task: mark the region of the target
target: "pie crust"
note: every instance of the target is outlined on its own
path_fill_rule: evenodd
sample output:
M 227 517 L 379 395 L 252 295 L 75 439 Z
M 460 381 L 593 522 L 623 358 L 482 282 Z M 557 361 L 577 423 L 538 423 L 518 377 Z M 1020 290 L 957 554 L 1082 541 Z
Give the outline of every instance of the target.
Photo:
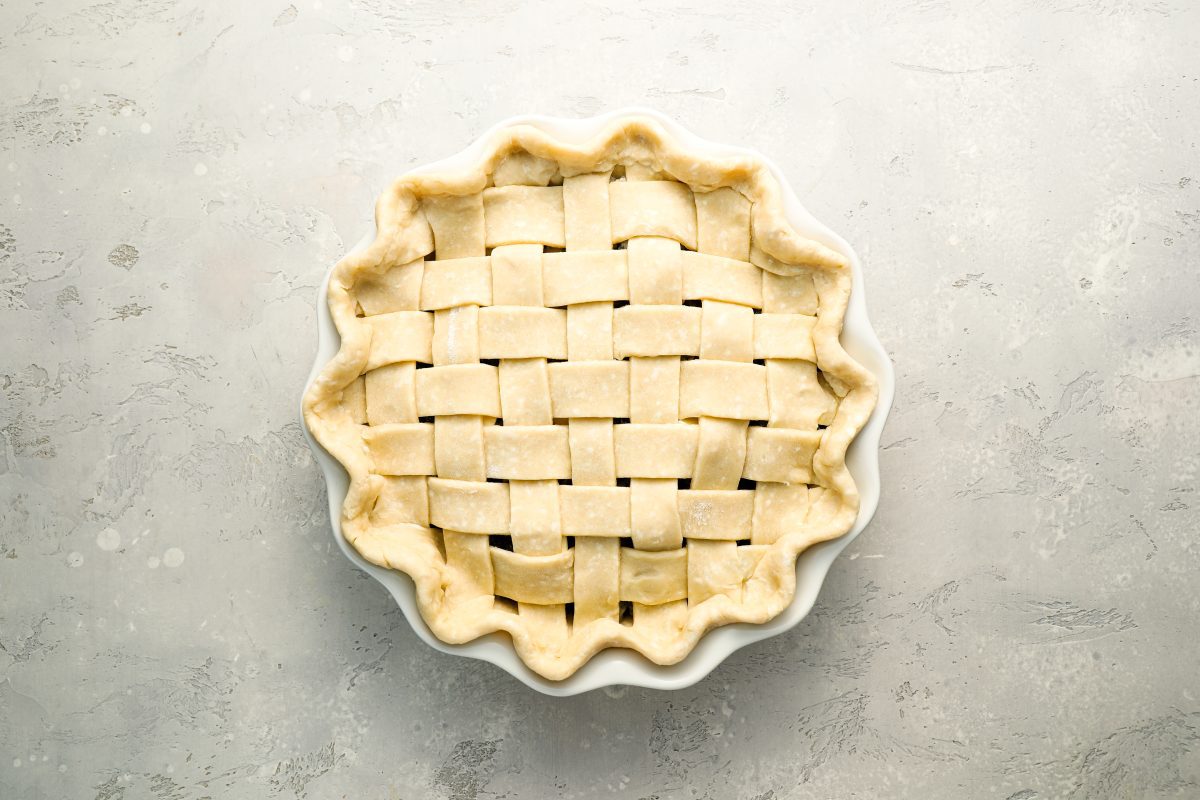
M 394 183 L 377 202 L 375 241 L 337 263 L 328 285 L 328 302 L 342 345 L 305 394 L 304 416 L 313 435 L 348 471 L 350 483 L 341 518 L 342 533 L 367 560 L 411 576 L 422 616 L 435 635 L 450 644 L 505 630 L 524 664 L 552 681 L 568 677 L 604 647 L 630 647 L 660 665 L 681 661 L 709 628 L 733 622 L 764 623 L 794 598 L 797 554 L 851 529 L 860 501 L 844 455 L 876 403 L 876 380 L 838 343 L 852 282 L 845 255 L 795 232 L 784 214 L 780 187 L 767 166 L 749 154 L 717 159 L 690 152 L 651 118 L 621 118 L 584 145 L 565 143 L 535 126 L 519 125 L 493 132 L 473 170 L 408 175 Z

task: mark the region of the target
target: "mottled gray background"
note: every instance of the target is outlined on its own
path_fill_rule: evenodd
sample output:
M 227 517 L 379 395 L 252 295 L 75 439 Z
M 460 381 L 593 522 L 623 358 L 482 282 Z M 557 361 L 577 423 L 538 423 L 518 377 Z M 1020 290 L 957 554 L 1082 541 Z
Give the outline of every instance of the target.
M 0 798 L 237 798 L 806 798 L 811 797 L 1200 798 L 1199 549 L 1200 394 L 1200 13 L 1186 0 L 828 2 L 818 9 L 707 0 L 661 4 L 661 10 L 519 2 L 20 0 L 0 4 Z M 331 541 L 322 479 L 297 426 L 297 400 L 314 354 L 314 295 L 327 267 L 368 229 L 374 195 L 403 168 L 456 152 L 496 120 L 523 111 L 583 116 L 633 103 L 654 105 L 706 137 L 754 146 L 776 159 L 814 213 L 850 239 L 864 259 L 870 312 L 898 370 L 898 397 L 883 440 L 884 493 L 877 518 L 833 569 L 815 613 L 791 633 L 739 652 L 697 687 L 674 693 L 616 689 L 565 700 L 540 697 L 490 665 L 441 655 L 419 642 L 382 588 L 352 567 Z

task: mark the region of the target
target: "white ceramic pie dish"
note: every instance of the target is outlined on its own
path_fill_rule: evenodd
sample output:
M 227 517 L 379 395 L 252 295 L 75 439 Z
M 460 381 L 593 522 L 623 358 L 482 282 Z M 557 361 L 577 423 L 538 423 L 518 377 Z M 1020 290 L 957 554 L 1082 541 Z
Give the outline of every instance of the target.
M 878 456 L 880 435 L 895 392 L 892 365 L 870 324 L 865 305 L 862 270 L 857 256 L 845 241 L 815 219 L 801 204 L 782 172 L 767 158 L 755 152 L 780 182 L 787 218 L 799 233 L 843 253 L 851 263 L 854 281 L 840 341 L 847 352 L 877 377 L 879 394 L 875 409 L 847 452 L 846 462 L 862 496 L 858 518 L 850 531 L 841 537 L 815 545 L 801 554 L 796 562 L 797 580 L 795 599 L 781 614 L 764 624 L 731 624 L 708 631 L 685 660 L 663 667 L 628 649 L 605 649 L 565 680 L 551 681 L 532 671 L 520 660 L 505 634 L 494 633 L 465 644 L 446 644 L 433 635 L 419 614 L 413 582 L 406 574 L 368 563 L 341 534 L 341 509 L 348 490 L 348 476 L 342 466 L 315 441 L 302 421 L 302 429 L 327 482 L 333 538 L 346 557 L 389 589 L 411 626 L 426 643 L 441 651 L 491 662 L 545 695 L 568 696 L 608 686 L 627 685 L 666 689 L 684 688 L 701 680 L 737 649 L 788 630 L 802 620 L 812 608 L 824 578 L 837 555 L 865 528 L 877 508 L 880 491 Z M 451 171 L 479 161 L 483 144 L 494 130 L 515 125 L 536 125 L 555 137 L 572 143 L 591 139 L 615 119 L 627 116 L 652 117 L 689 149 L 719 158 L 753 151 L 700 139 L 667 117 L 648 109 L 630 108 L 587 119 L 574 120 L 532 115 L 505 119 L 458 154 L 408 173 Z M 340 342 L 327 305 L 327 288 L 332 266 L 320 288 L 317 301 L 318 343 L 316 358 L 305 388 L 337 353 Z M 372 230 L 354 248 L 365 248 L 375 237 Z

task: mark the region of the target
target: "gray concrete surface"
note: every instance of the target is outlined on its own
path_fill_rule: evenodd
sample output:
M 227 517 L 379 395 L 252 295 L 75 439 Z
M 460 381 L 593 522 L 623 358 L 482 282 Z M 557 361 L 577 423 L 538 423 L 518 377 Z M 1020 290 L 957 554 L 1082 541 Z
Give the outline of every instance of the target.
M 1197 540 L 1200 394 L 1200 12 L 1185 0 L 840 1 L 816 7 L 693 0 L 648 9 L 504 2 L 15 0 L 0 7 L 0 798 L 15 798 L 652 798 L 1200 798 L 1200 544 Z M 869 309 L 899 371 L 898 399 L 884 438 L 885 490 L 877 519 L 834 569 L 815 613 L 792 633 L 741 651 L 697 687 L 671 694 L 629 689 L 558 700 L 535 695 L 493 667 L 432 652 L 415 637 L 382 588 L 351 567 L 330 540 L 322 481 L 297 427 L 297 399 L 314 351 L 314 292 L 328 265 L 366 231 L 375 194 L 402 168 L 455 152 L 497 119 L 527 110 L 581 116 L 632 103 L 653 105 L 709 138 L 752 145 L 776 158 L 814 212 L 853 242 L 865 260 Z

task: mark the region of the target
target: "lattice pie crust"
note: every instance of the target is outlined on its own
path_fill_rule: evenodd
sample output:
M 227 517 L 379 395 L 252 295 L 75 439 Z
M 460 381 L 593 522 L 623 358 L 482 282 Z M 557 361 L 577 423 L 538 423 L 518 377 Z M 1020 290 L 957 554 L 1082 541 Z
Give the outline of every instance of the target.
M 714 160 L 686 151 L 653 120 L 626 118 L 582 146 L 568 145 L 529 125 L 500 130 L 486 143 L 484 161 L 468 172 L 413 175 L 397 181 L 377 202 L 377 239 L 336 266 L 327 294 L 342 346 L 305 396 L 305 419 L 316 438 L 349 471 L 350 489 L 343 508 L 342 533 L 367 560 L 411 575 L 423 617 L 437 637 L 454 644 L 506 630 L 526 665 L 549 679 L 563 679 L 605 647 L 631 647 L 659 664 L 677 663 L 714 625 L 770 620 L 793 599 L 796 555 L 812 544 L 844 534 L 856 518 L 859 494 L 845 465 L 845 451 L 875 405 L 875 380 L 838 343 L 852 280 L 845 256 L 796 233 L 784 217 L 778 184 L 764 165 L 750 156 Z

